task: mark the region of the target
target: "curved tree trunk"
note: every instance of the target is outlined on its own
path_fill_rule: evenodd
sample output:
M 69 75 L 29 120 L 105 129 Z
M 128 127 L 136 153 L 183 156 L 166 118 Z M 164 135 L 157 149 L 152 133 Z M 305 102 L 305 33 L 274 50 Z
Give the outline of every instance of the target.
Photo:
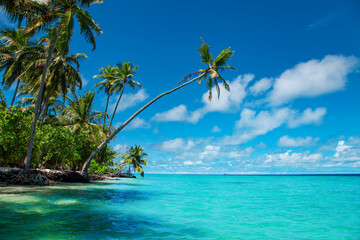
M 123 87 L 120 95 L 115 108 L 113 114 L 109 125 L 111 126 L 114 116 L 115 116 L 118 105 L 122 97 L 124 91 L 125 85 Z
M 10 108 L 12 107 L 16 98 L 17 93 L 20 82 L 20 79 L 18 79 L 16 87 L 13 98 L 11 103 Z
M 107 96 L 108 94 L 107 101 L 105 111 L 106 114 L 107 112 L 108 106 L 110 95 L 108 92 Z M 105 127 L 106 118 L 105 116 L 104 119 L 104 125 Z
M 55 40 L 48 54 L 47 58 L 42 75 L 38 97 L 35 107 L 34 115 L 32 123 L 31 128 L 29 143 L 28 149 L 27 151 L 27 155 L 24 161 L 24 165 L 25 169 L 29 169 L 30 167 L 31 158 L 33 142 L 36 128 L 36 124 L 38 119 L 38 115 L 39 109 L 41 105 L 41 102 L 44 90 L 46 76 L 47 74 L 47 70 L 50 64 L 51 58 L 52 56 L 58 41 L 60 33 L 62 27 L 60 25 L 57 30 Z
M 138 115 L 153 103 L 164 96 L 169 94 L 193 82 L 201 78 L 204 74 L 204 73 L 197 77 L 193 79 L 192 79 L 185 83 L 173 89 L 163 93 L 156 97 L 146 104 L 136 112 L 128 119 L 118 128 L 105 140 L 93 151 L 84 164 L 82 170 L 82 175 L 86 178 L 88 177 L 87 172 L 88 168 L 90 165 L 91 161 L 99 151 L 117 135 L 123 128 L 127 125 Z

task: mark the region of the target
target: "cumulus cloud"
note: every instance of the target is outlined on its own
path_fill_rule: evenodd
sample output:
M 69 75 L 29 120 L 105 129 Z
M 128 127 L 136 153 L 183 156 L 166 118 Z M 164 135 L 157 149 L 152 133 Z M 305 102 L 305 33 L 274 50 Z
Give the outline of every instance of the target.
M 327 55 L 321 60 L 310 60 L 310 61 L 298 64 L 292 68 L 287 70 L 280 75 L 280 77 L 276 78 L 273 88 L 268 97 L 269 105 L 276 106 L 289 102 L 294 99 L 304 97 L 315 97 L 340 90 L 344 88 L 347 79 L 347 75 L 354 71 L 354 70 L 359 64 L 359 59 L 353 56 L 347 57 L 339 55 Z
M 193 165 L 200 165 L 204 163 L 201 161 L 186 161 L 182 164 L 190 166 Z
M 318 108 L 314 110 L 310 109 L 312 108 L 308 108 L 302 113 L 304 114 L 298 115 L 293 109 L 289 117 L 288 126 L 288 127 L 293 128 L 294 128 L 298 127 L 302 125 L 315 124 L 319 124 L 321 123 L 323 118 L 326 113 L 326 109 L 324 108 Z
M 166 152 L 175 153 L 180 151 L 189 150 L 193 147 L 195 146 L 195 142 L 192 140 L 187 140 L 187 141 L 181 138 L 175 138 L 177 139 L 170 140 L 157 144 L 156 143 L 153 147 L 154 149 Z
M 117 144 L 112 148 L 118 153 L 125 153 L 127 146 L 126 144 L 122 145 L 123 144 Z
M 202 101 L 204 104 L 203 110 L 205 113 L 212 112 L 230 112 L 238 109 L 246 96 L 246 89 L 248 85 L 254 78 L 254 74 L 244 74 L 246 75 L 241 75 L 237 77 L 233 82 L 229 82 L 230 87 L 230 91 L 228 91 L 220 84 L 220 91 L 221 93 L 219 98 L 215 95 L 211 101 L 208 100 L 208 92 L 204 93 L 202 97 Z M 211 90 L 216 93 L 215 87 Z
M 309 153 L 311 152 L 300 153 L 292 152 L 292 150 L 289 150 L 284 153 L 274 154 L 266 154 L 264 164 L 267 165 L 282 167 L 285 166 L 291 166 L 293 167 L 307 165 L 310 163 L 315 163 L 320 161 L 323 159 L 323 155 L 320 153 Z
M 249 90 L 252 94 L 256 96 L 264 93 L 272 87 L 273 79 L 271 78 L 262 78 L 249 88 Z
M 227 157 L 230 158 L 236 159 L 243 158 L 249 158 L 251 155 L 255 150 L 255 149 L 251 147 L 248 147 L 240 151 L 232 151 L 228 152 L 228 153 Z
M 151 127 L 151 125 L 143 119 L 138 117 L 134 119 L 127 125 L 127 127 L 123 130 L 131 130 L 141 128 L 146 128 L 146 129 Z
M 283 147 L 297 147 L 312 146 L 316 144 L 318 142 L 319 138 L 315 138 L 308 136 L 305 138 L 300 137 L 294 138 L 292 138 L 287 135 L 283 136 L 278 140 L 278 146 Z
M 255 76 L 251 74 L 239 75 L 233 82 L 229 82 L 230 87 L 230 91 L 228 91 L 220 84 L 220 97 L 214 96 L 210 102 L 208 99 L 208 91 L 202 95 L 202 102 L 204 106 L 194 111 L 189 111 L 185 105 L 180 105 L 162 113 L 158 113 L 151 119 L 158 122 L 167 122 L 174 121 L 181 122 L 196 123 L 205 115 L 210 112 L 230 112 L 238 110 L 240 108 L 241 104 L 246 96 L 246 89 L 250 81 L 252 81 Z M 216 93 L 215 87 L 211 90 Z
M 151 119 L 158 122 L 166 122 L 175 121 L 182 122 L 197 123 L 198 121 L 202 116 L 202 115 L 201 111 L 197 110 L 198 111 L 190 112 L 188 111 L 186 106 L 184 105 L 180 105 L 178 106 L 173 108 L 169 110 L 162 113 L 158 113 Z
M 127 94 L 123 94 L 120 104 L 118 105 L 117 112 L 119 112 L 123 111 L 140 103 L 147 99 L 149 95 L 148 94 L 145 90 L 146 89 L 141 89 L 136 92 L 137 93 L 132 94 L 132 93 Z M 118 98 L 119 97 L 112 97 L 111 100 L 111 104 L 109 104 L 109 111 L 112 112 L 114 111 Z
M 236 122 L 235 133 L 231 136 L 226 136 L 221 140 L 222 144 L 228 145 L 226 144 L 235 145 L 240 144 L 248 141 L 258 136 L 263 135 L 283 125 L 292 128 L 307 124 L 316 124 L 320 123 L 322 119 L 326 112 L 324 108 L 318 108 L 314 110 L 308 109 L 301 113 L 296 110 L 288 108 L 281 108 L 279 109 L 274 109 L 271 111 L 260 111 L 257 115 L 254 110 L 249 109 L 245 109 L 241 112 L 241 116 L 240 120 Z
M 359 139 L 349 138 L 349 143 L 346 143 L 346 141 L 342 140 L 338 142 L 337 147 L 336 145 L 335 153 L 333 156 L 333 160 L 336 161 L 360 161 L 360 144 L 358 144 L 356 140 L 358 140 Z
M 204 151 L 200 154 L 199 158 L 206 158 L 210 157 L 212 158 L 216 157 L 219 153 L 221 147 L 220 146 L 206 145 Z

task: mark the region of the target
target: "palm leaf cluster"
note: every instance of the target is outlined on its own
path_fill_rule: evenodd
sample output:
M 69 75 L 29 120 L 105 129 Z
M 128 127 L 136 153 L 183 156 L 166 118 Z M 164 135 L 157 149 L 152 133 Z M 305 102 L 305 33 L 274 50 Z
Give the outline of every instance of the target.
M 230 46 L 221 51 L 219 55 L 215 59 L 210 52 L 210 48 L 201 37 L 203 43 L 199 49 L 200 57 L 201 61 L 209 67 L 206 69 L 201 69 L 197 72 L 203 74 L 201 78 L 197 80 L 200 84 L 203 79 L 207 79 L 206 85 L 209 90 L 209 95 L 208 97 L 211 102 L 212 96 L 212 89 L 215 84 L 216 90 L 217 88 L 218 98 L 220 95 L 220 90 L 219 83 L 222 83 L 224 87 L 227 91 L 230 91 L 230 87 L 226 81 L 221 77 L 220 73 L 227 69 L 236 70 L 236 69 L 228 65 L 227 66 L 227 61 L 233 56 L 234 52 L 233 50 L 230 50 Z
M 139 173 L 142 177 L 144 176 L 144 172 L 142 166 L 143 164 L 144 166 L 148 165 L 148 163 L 144 158 L 148 157 L 147 156 L 147 155 L 144 151 L 143 147 L 137 145 L 129 147 L 128 147 L 125 154 L 121 154 L 117 157 L 121 157 L 122 159 L 120 163 L 120 164 L 124 164 L 129 165 L 129 175 L 130 173 L 130 169 L 131 165 L 134 171 Z
M 10 35 L 2 40 L 1 47 L 1 70 L 5 69 L 4 80 L 4 85 L 10 86 L 17 80 L 17 88 L 20 84 L 20 80 L 27 82 L 21 87 L 22 93 L 34 95 L 34 114 L 30 136 L 28 153 L 24 163 L 27 168 L 30 166 L 30 162 L 32 150 L 32 144 L 34 137 L 36 128 L 36 124 L 41 112 L 43 105 L 47 110 L 47 103 L 45 104 L 51 96 L 60 95 L 66 96 L 67 89 L 77 87 L 81 88 L 81 80 L 78 69 L 79 65 L 78 59 L 87 57 L 83 54 L 68 55 L 70 42 L 72 36 L 74 31 L 74 26 L 77 21 L 80 30 L 80 34 L 84 36 L 85 40 L 91 44 L 94 50 L 96 48 L 95 35 L 102 33 L 100 27 L 92 18 L 89 12 L 84 9 L 93 4 L 102 3 L 102 0 L 50 0 L 42 1 L 20 0 L 0 0 L 0 7 L 3 7 L 10 19 L 18 23 L 19 27 L 25 25 L 25 28 L 17 35 L 23 38 L 19 45 L 15 45 L 9 39 Z M 38 45 L 29 41 L 36 33 L 46 37 L 40 40 L 40 45 L 38 50 L 33 45 Z M 27 51 L 29 45 L 31 50 L 36 49 L 38 55 L 30 55 Z M 20 60 L 26 58 L 26 62 Z M 76 69 L 72 66 L 76 64 Z M 13 45 L 12 50 L 9 46 Z
M 112 94 L 116 94 L 120 93 L 110 121 L 110 126 L 112 123 L 115 115 L 119 104 L 124 92 L 126 85 L 129 85 L 134 90 L 136 86 L 141 87 L 143 86 L 140 83 L 134 80 L 135 73 L 139 66 L 134 66 L 132 63 L 123 61 L 125 62 L 120 63 L 115 66 L 107 65 L 103 68 L 100 68 L 100 73 L 93 78 L 99 78 L 103 80 L 94 85 L 94 88 L 98 88 L 99 91 L 104 90 L 107 96 L 107 100 L 105 110 L 107 113 L 110 98 Z M 104 122 L 105 125 L 105 119 Z
M 100 122 L 102 118 L 108 118 L 108 114 L 100 111 L 93 110 L 93 106 L 95 94 L 88 91 L 78 96 L 75 94 L 73 95 L 73 99 L 69 98 L 68 99 L 70 103 L 65 109 L 62 114 L 59 118 L 59 123 L 67 128 L 72 132 L 75 132 L 80 129 L 86 129 L 90 134 L 93 141 L 97 139 L 105 139 L 108 133 L 112 129 L 107 126 L 103 126 Z

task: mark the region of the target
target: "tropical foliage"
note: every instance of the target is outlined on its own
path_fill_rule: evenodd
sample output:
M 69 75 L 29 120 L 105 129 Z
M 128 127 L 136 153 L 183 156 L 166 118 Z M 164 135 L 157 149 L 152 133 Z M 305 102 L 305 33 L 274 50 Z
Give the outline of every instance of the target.
M 102 148 L 106 146 L 112 139 L 138 115 L 152 104 L 161 98 L 196 81 L 200 84 L 203 79 L 208 79 L 206 84 L 209 89 L 209 101 L 212 97 L 212 87 L 214 82 L 217 88 L 218 96 L 220 96 L 220 89 L 217 82 L 222 82 L 226 90 L 230 90 L 229 86 L 224 79 L 220 76 L 220 72 L 229 69 L 235 70 L 236 69 L 228 65 L 227 66 L 227 61 L 231 58 L 234 53 L 229 47 L 221 51 L 219 55 L 213 60 L 212 55 L 209 50 L 210 48 L 203 40 L 203 44 L 201 46 L 199 50 L 201 61 L 207 65 L 207 69 L 201 69 L 195 72 L 190 74 L 183 79 L 179 84 L 183 81 L 187 80 L 186 82 L 170 90 L 159 95 L 150 101 L 142 107 L 137 111 L 119 127 L 108 136 L 91 154 L 86 161 L 83 167 L 82 171 L 85 176 L 88 168 L 92 160 Z M 192 75 L 197 75 L 194 79 L 189 79 Z
M 121 170 L 125 164 L 143 176 L 144 172 L 142 166 L 147 165 L 146 156 L 142 147 L 136 145 L 127 149 L 120 163 L 115 162 L 116 155 L 109 145 L 110 141 L 128 124 L 138 115 L 157 100 L 193 82 L 206 80 L 206 85 L 209 90 L 209 100 L 212 100 L 212 90 L 214 85 L 220 97 L 220 83 L 229 91 L 230 87 L 220 74 L 227 69 L 236 70 L 227 63 L 234 53 L 229 47 L 225 49 L 215 58 L 210 52 L 210 48 L 204 40 L 199 50 L 201 60 L 207 67 L 186 76 L 180 85 L 158 96 L 147 103 L 116 129 L 112 126 L 114 118 L 128 85 L 133 89 L 143 86 L 133 79 L 138 68 L 133 63 L 124 61 L 115 66 L 107 65 L 93 78 L 102 79 L 93 87 L 105 92 L 107 99 L 104 113 L 93 109 L 95 93 L 89 92 L 80 92 L 82 85 L 80 70 L 80 62 L 88 57 L 84 53 L 70 54 L 70 42 L 76 26 L 80 28 L 80 33 L 94 50 L 96 46 L 95 36 L 103 32 L 86 9 L 91 5 L 102 3 L 104 0 L 53 0 L 41 1 L 19 0 L 0 0 L 0 7 L 4 9 L 10 19 L 18 25 L 18 29 L 5 29 L 0 32 L 0 71 L 2 75 L 2 86 L 6 90 L 15 86 L 15 92 L 9 106 L 0 90 L 0 160 L 0 166 L 17 166 L 27 168 L 42 167 L 60 169 L 82 170 L 83 175 L 87 177 L 88 170 L 92 172 L 100 172 Z M 111 96 L 116 96 L 117 100 L 110 118 L 108 113 Z M 21 102 L 16 100 L 20 94 Z
M 121 164 L 128 165 L 128 171 L 129 177 L 131 174 L 131 166 L 133 170 L 133 171 L 139 173 L 142 177 L 144 176 L 144 172 L 142 168 L 142 165 L 146 166 L 148 163 L 144 158 L 148 157 L 147 156 L 147 155 L 144 151 L 144 150 L 141 146 L 135 145 L 136 146 L 128 147 L 125 154 L 121 154 L 117 157 L 121 157 L 122 159 L 120 163 Z
M 101 142 L 101 138 L 96 138 L 92 129 L 85 124 L 81 124 L 76 128 L 69 129 L 69 125 L 63 125 L 56 119 L 67 116 L 71 120 L 72 112 L 68 115 L 64 114 L 56 118 L 48 119 L 41 129 L 39 124 L 37 127 L 37 133 L 34 139 L 33 151 L 31 165 L 32 168 L 40 168 L 63 169 L 80 170 L 86 158 L 96 147 Z M 27 151 L 27 145 L 33 112 L 17 105 L 11 108 L 7 108 L 5 99 L 0 91 L 0 116 L 1 114 L 0 123 L 0 166 L 15 167 L 21 167 Z M 97 156 L 90 172 L 101 173 L 115 171 L 113 159 L 116 157 L 116 152 L 112 150 L 108 145 Z

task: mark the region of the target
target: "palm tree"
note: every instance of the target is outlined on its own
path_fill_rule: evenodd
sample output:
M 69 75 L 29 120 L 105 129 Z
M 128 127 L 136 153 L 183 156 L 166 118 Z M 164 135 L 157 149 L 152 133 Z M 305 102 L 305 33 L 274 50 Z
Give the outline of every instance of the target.
M 75 91 L 76 86 L 81 90 L 82 84 L 82 80 L 79 71 L 80 65 L 79 61 L 88 57 L 84 54 L 80 53 L 66 56 L 62 55 L 58 55 L 58 51 L 56 49 L 51 60 L 45 86 L 46 91 L 43 96 L 39 110 L 38 115 L 42 112 L 40 128 L 41 128 L 47 114 L 49 106 L 54 103 L 56 98 L 62 95 L 66 95 L 69 90 Z M 21 95 L 26 95 L 30 94 L 35 97 L 23 98 L 25 104 L 28 103 L 35 105 L 38 97 L 36 94 L 39 88 L 41 79 L 43 66 L 46 59 L 46 54 L 44 57 L 39 59 L 33 63 L 31 67 L 29 67 L 27 73 L 25 74 L 26 78 L 24 82 L 24 85 L 21 89 Z
M 97 153 L 108 143 L 126 126 L 138 115 L 157 100 L 175 91 L 184 87 L 197 80 L 200 84 L 203 79 L 207 78 L 207 87 L 212 86 L 212 80 L 216 83 L 221 80 L 226 85 L 227 85 L 226 89 L 229 90 L 229 87 L 225 81 L 220 76 L 219 72 L 229 69 L 235 70 L 236 69 L 226 64 L 229 59 L 233 56 L 234 52 L 229 47 L 221 51 L 221 53 L 214 59 L 212 58 L 212 54 L 210 54 L 209 47 L 202 38 L 203 43 L 199 50 L 200 55 L 202 62 L 209 63 L 206 69 L 202 69 L 185 77 L 183 80 L 189 79 L 192 75 L 198 74 L 198 76 L 170 90 L 159 95 L 146 104 L 141 108 L 137 111 L 118 128 L 101 143 L 91 154 L 86 161 L 82 169 L 83 176 L 87 178 L 87 170 L 92 160 Z M 217 88 L 218 92 L 221 89 Z M 209 100 L 211 99 L 209 96 Z M 210 89 L 209 94 L 210 96 Z
M 95 87 L 93 88 L 99 87 L 99 90 L 97 91 L 104 90 L 107 95 L 107 100 L 105 109 L 105 113 L 107 113 L 108 106 L 110 97 L 111 96 L 113 91 L 112 88 L 113 82 L 116 81 L 119 76 L 118 71 L 118 69 L 119 68 L 108 65 L 107 64 L 105 68 L 100 68 L 100 72 L 99 75 L 96 75 L 92 78 L 99 78 L 104 79 L 93 86 Z M 107 119 L 104 119 L 104 126 L 105 124 L 105 120 Z
M 2 6 L 10 19 L 14 22 L 18 23 L 18 26 L 21 26 L 24 19 L 27 23 L 37 15 L 43 13 L 47 10 L 46 9 L 45 4 L 41 4 L 41 2 L 40 1 L 28 0 L 0 0 L 0 6 Z
M 124 92 L 124 91 L 126 84 L 127 84 L 135 90 L 135 86 L 143 87 L 142 86 L 139 82 L 132 80 L 133 76 L 134 78 L 135 72 L 138 68 L 138 66 L 134 67 L 132 63 L 128 62 L 124 62 L 121 64 L 117 64 L 120 78 L 117 78 L 114 80 L 112 88 L 114 93 L 118 93 L 120 90 L 121 92 L 116 105 L 109 125 L 111 125 L 114 117 L 116 113 L 117 108 Z
M 89 132 L 91 136 L 91 140 L 104 139 L 106 138 L 108 128 L 105 128 L 100 122 L 101 119 L 109 116 L 106 113 L 92 110 L 95 93 L 87 91 L 78 97 L 75 93 L 74 95 L 74 99 L 68 98 L 70 102 L 68 106 L 65 109 L 60 118 L 60 123 L 66 127 L 72 132 L 74 132 L 81 128 L 85 129 Z
M 93 45 L 93 51 L 96 47 L 94 32 L 98 34 L 103 33 L 97 23 L 93 20 L 88 12 L 81 7 L 89 7 L 90 5 L 103 2 L 103 0 L 50 0 L 43 3 L 37 3 L 43 9 L 47 10 L 38 12 L 33 16 L 28 18 L 27 32 L 34 32 L 38 29 L 42 29 L 53 24 L 53 28 L 49 30 L 49 35 L 53 37 L 52 43 L 49 49 L 48 56 L 43 69 L 37 101 L 35 107 L 35 112 L 32 124 L 27 155 L 24 161 L 25 168 L 29 169 L 31 158 L 32 148 L 38 114 L 43 94 L 48 67 L 50 63 L 55 48 L 59 43 L 62 55 L 68 52 L 70 40 L 73 32 L 73 28 L 75 20 L 79 23 L 80 28 L 80 32 L 85 38 L 89 42 Z
M 10 30 L 6 29 L 1 31 L 0 41 L 0 71 L 4 70 L 3 79 L 2 83 L 7 90 L 10 87 L 16 82 L 16 87 L 12 101 L 10 106 L 13 105 L 21 82 L 25 77 L 30 67 L 33 66 L 33 63 L 41 58 L 45 54 L 44 47 L 44 42 L 45 41 L 41 40 L 37 42 L 30 40 L 30 36 L 26 32 L 25 30 L 21 28 L 17 30 Z
M 120 163 L 121 164 L 125 164 L 129 165 L 129 176 L 130 178 L 131 170 L 131 166 L 133 167 L 134 171 L 140 173 L 142 177 L 144 176 L 144 172 L 141 165 L 148 165 L 148 162 L 142 158 L 148 157 L 147 156 L 147 155 L 144 151 L 144 150 L 141 146 L 135 145 L 135 147 L 128 147 L 126 153 L 127 154 L 119 154 L 118 158 L 119 157 L 121 157 L 123 158 Z

